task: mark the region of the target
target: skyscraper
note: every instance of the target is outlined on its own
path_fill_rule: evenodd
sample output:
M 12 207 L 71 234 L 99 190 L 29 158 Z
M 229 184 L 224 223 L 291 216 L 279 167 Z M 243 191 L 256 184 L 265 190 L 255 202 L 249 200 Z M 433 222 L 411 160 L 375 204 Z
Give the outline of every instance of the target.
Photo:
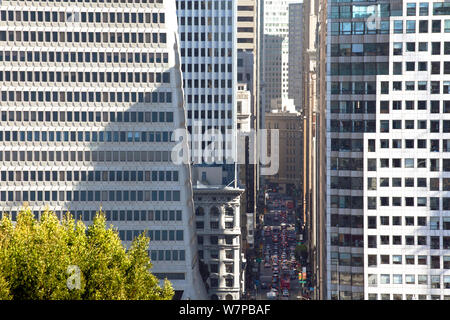
M 223 154 L 207 160 L 222 167 L 224 172 L 224 185 L 230 184 L 236 177 L 235 163 L 237 154 L 236 147 L 237 121 L 236 106 L 237 62 L 236 29 L 236 1 L 205 1 L 177 0 L 177 10 L 181 48 L 182 66 L 187 115 L 187 122 L 188 130 L 192 135 L 191 147 L 194 165 L 204 165 L 207 159 L 203 159 L 203 152 L 212 140 L 203 135 L 208 130 L 216 130 L 224 137 L 229 137 L 225 144 L 217 143 L 216 149 L 223 149 Z
M 162 279 L 166 277 L 173 283 L 178 298 L 200 299 L 205 297 L 205 292 L 198 270 L 198 262 L 193 222 L 193 199 L 189 165 L 175 165 L 171 160 L 171 151 L 175 144 L 173 133 L 175 129 L 186 130 L 175 4 L 174 0 L 135 0 L 131 2 L 93 1 L 87 3 L 35 1 L 2 1 L 0 8 L 0 34 L 1 132 L 0 210 L 11 212 L 14 217 L 24 201 L 38 214 L 46 205 L 60 215 L 69 210 L 80 220 L 90 223 L 96 211 L 102 208 L 109 222 L 119 229 L 120 238 L 127 244 L 141 232 L 146 231 L 151 238 L 150 251 L 154 274 Z
M 192 134 L 191 141 L 194 168 L 193 173 L 199 175 L 194 181 L 195 207 L 210 207 L 210 201 L 218 201 L 214 210 L 207 210 L 205 217 L 197 217 L 197 225 L 198 236 L 205 241 L 205 245 L 200 244 L 201 257 L 212 273 L 206 281 L 209 286 L 209 294 L 211 298 L 239 299 L 243 286 L 239 275 L 242 274 L 241 254 L 240 207 L 235 202 L 240 200 L 240 195 L 243 191 L 239 186 L 237 170 L 238 151 L 237 134 L 237 35 L 237 0 L 210 0 L 206 1 L 186 0 L 177 0 L 177 14 L 180 27 L 181 53 L 187 116 L 188 131 Z M 216 152 L 222 150 L 222 155 L 217 154 L 210 158 L 204 157 L 207 150 Z M 226 206 L 236 208 L 226 214 L 221 208 Z M 210 221 L 209 227 L 205 231 L 203 218 Z M 218 135 L 214 138 L 208 137 L 208 131 Z M 232 219 L 226 223 L 218 222 L 218 216 L 221 221 Z
M 261 68 L 260 72 L 261 76 L 261 80 L 260 84 L 262 97 L 261 98 L 262 108 L 267 112 L 273 109 L 280 109 L 293 103 L 289 98 L 288 90 L 289 86 L 288 75 L 289 51 L 289 3 L 301 2 L 297 0 L 282 0 L 278 1 L 264 0 L 261 3 L 261 45 Z
M 303 31 L 304 27 L 303 20 L 303 3 L 291 3 L 289 6 L 289 31 L 288 35 L 289 39 L 288 68 L 288 98 L 294 100 L 294 104 L 297 110 L 301 111 L 303 100 L 302 102 L 303 88 L 302 79 L 303 47 L 302 49 L 303 41 Z
M 450 71 L 446 56 L 450 51 L 450 4 L 442 1 L 421 1 L 420 3 L 396 0 L 349 4 L 328 1 L 328 31 L 327 122 L 327 175 L 329 179 L 327 191 L 327 274 L 328 299 L 377 299 L 388 300 L 411 299 L 450 299 L 450 244 L 450 220 L 447 216 L 450 205 L 448 194 L 448 175 L 450 160 L 448 153 L 448 120 L 450 85 L 447 75 Z

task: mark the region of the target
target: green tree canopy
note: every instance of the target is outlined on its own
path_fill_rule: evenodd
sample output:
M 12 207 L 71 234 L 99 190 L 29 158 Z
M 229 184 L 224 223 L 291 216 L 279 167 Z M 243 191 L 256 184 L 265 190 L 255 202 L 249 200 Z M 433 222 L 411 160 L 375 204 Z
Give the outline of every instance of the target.
M 40 220 L 36 220 L 30 210 L 26 209 L 18 213 L 17 222 L 13 223 L 8 215 L 4 214 L 0 222 L 0 299 L 26 299 L 57 300 L 62 299 L 111 300 L 136 299 L 157 300 L 171 300 L 175 292 L 167 278 L 162 287 L 158 285 L 158 280 L 150 271 L 152 265 L 147 253 L 149 238 L 143 234 L 136 238 L 128 250 L 123 246 L 116 230 L 112 228 L 107 228 L 105 216 L 102 212 L 98 212 L 92 224 L 87 227 L 80 221 L 76 222 L 68 212 L 61 221 L 53 212 L 46 210 L 41 216 Z

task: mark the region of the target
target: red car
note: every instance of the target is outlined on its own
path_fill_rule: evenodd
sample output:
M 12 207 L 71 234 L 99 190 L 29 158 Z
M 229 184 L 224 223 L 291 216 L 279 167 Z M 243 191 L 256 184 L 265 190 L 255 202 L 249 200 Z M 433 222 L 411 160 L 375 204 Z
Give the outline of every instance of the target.
M 290 282 L 289 278 L 283 278 L 285 279 L 281 279 L 281 288 L 284 289 L 288 289 L 289 291 L 290 287 Z

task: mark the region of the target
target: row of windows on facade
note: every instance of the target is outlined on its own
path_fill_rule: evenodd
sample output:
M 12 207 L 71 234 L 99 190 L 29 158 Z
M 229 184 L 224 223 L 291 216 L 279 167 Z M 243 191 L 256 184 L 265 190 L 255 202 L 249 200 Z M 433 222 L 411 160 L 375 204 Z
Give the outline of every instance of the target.
M 189 17 L 181 16 L 179 20 L 180 22 L 180 26 L 184 27 L 184 26 L 188 25 L 189 26 L 195 25 L 196 26 L 213 26 L 213 25 L 217 26 L 221 25 L 222 26 L 232 26 L 233 24 L 233 18 L 231 15 L 231 11 L 228 15 L 228 17 L 224 16 L 228 13 L 226 12 L 221 12 L 221 17 L 214 16 L 202 17 Z M 220 18 L 220 23 L 219 21 Z
M 335 63 L 331 62 L 330 76 L 353 76 L 376 75 L 389 75 L 389 63 L 385 62 L 351 62 Z M 421 90 L 426 91 L 429 82 L 433 87 L 439 85 L 439 81 L 417 81 L 417 87 L 415 87 L 415 81 L 408 81 L 408 87 L 405 86 L 406 90 Z M 392 75 L 402 75 L 402 62 L 393 62 Z M 432 74 L 441 74 L 441 62 L 431 62 L 432 70 Z M 402 91 L 402 81 L 393 81 L 392 91 Z M 418 63 L 417 71 L 428 71 L 427 64 L 429 63 L 423 61 Z M 416 71 L 415 62 L 406 62 L 406 71 Z M 442 70 L 444 74 L 448 74 L 450 66 L 449 67 L 449 62 L 444 62 L 444 67 Z M 383 88 L 382 94 L 387 94 L 389 89 L 388 88 Z M 444 85 L 449 85 L 447 81 L 443 81 Z M 448 93 L 448 90 L 444 90 L 444 93 Z M 334 91 L 338 91 L 335 87 Z
M 231 63 L 227 64 L 224 63 L 220 64 L 217 63 L 213 64 L 207 64 L 201 63 L 203 64 L 195 63 L 188 63 L 186 69 L 186 63 L 183 63 L 181 67 L 182 71 L 185 72 L 185 71 L 192 72 L 207 72 L 209 73 L 214 72 L 218 73 L 220 72 L 224 73 L 226 72 L 230 73 L 234 70 Z M 220 69 L 219 71 L 219 67 L 220 65 Z
M 375 120 L 331 120 L 330 125 L 329 132 L 361 132 L 371 133 L 375 132 Z M 389 133 L 390 129 L 390 122 L 392 125 L 392 129 L 395 130 L 402 130 L 400 129 L 411 130 L 418 129 L 423 130 L 427 129 L 427 120 L 417 120 L 417 128 L 415 128 L 416 120 L 379 120 L 379 133 Z M 450 120 L 429 120 L 429 133 L 445 133 L 450 132 Z M 402 129 L 403 121 L 405 125 Z
M 363 196 L 346 196 L 330 195 L 330 209 L 363 209 Z M 450 198 L 444 198 L 440 201 L 441 198 L 437 197 L 417 197 L 417 207 L 427 207 L 427 198 L 429 201 L 429 209 L 434 211 L 445 210 L 447 211 L 450 210 Z M 367 197 L 367 205 L 368 209 L 373 210 L 377 210 L 377 197 Z M 405 197 L 404 200 L 405 206 L 409 206 L 411 207 L 415 205 L 414 197 Z M 401 206 L 401 197 L 392 197 L 392 206 Z M 389 197 L 380 197 L 380 201 L 389 206 Z
M 403 62 L 393 62 L 393 75 L 401 75 L 405 72 L 416 72 L 416 62 L 410 62 L 408 61 L 404 63 L 405 68 L 403 69 Z M 434 62 L 430 62 L 431 67 L 430 70 L 432 75 L 446 74 L 450 74 L 450 62 L 443 62 L 443 68 L 441 68 L 442 63 L 439 61 Z M 418 66 L 417 71 L 427 71 L 428 62 L 418 62 L 417 64 Z M 405 81 L 405 90 L 415 90 L 415 81 Z M 395 90 L 395 88 L 392 89 Z
M 172 92 L 165 92 L 161 91 L 155 92 L 88 92 L 84 91 L 80 92 L 64 91 L 18 91 L 1 91 L 1 101 L 4 102 L 109 102 L 113 103 L 117 102 L 134 103 L 172 103 Z M 115 72 L 114 78 L 114 82 L 118 82 L 119 74 Z M 208 101 L 212 100 L 212 96 L 208 96 Z M 215 101 L 218 100 L 218 96 L 215 96 Z
M 427 188 L 427 178 L 416 178 L 416 185 L 415 182 L 415 178 L 409 177 L 404 179 L 404 183 L 402 186 L 402 178 L 398 178 L 382 177 L 378 178 L 374 177 L 367 177 L 367 190 L 372 191 L 377 190 L 377 185 L 381 188 L 386 187 L 425 188 Z M 330 177 L 330 189 L 339 189 L 343 190 L 347 189 L 352 190 L 363 190 L 363 177 L 358 177 L 332 176 Z M 439 178 L 430 178 L 429 191 L 441 191 L 440 188 Z M 442 178 L 442 191 L 450 191 L 450 178 Z M 392 184 L 390 184 L 391 178 L 392 180 Z
M 428 218 L 424 216 L 404 216 L 406 217 L 398 216 L 379 216 L 379 226 L 427 226 L 427 222 Z M 348 228 L 364 228 L 363 221 L 364 220 L 362 215 L 338 214 L 331 214 L 330 225 L 331 227 Z M 439 225 L 438 222 L 439 217 L 433 217 L 433 219 L 430 219 L 430 223 L 432 223 L 434 228 Z M 376 226 L 376 217 L 371 217 L 367 219 L 371 226 Z M 445 222 L 447 228 L 448 219 L 446 218 Z M 404 224 L 401 222 L 404 221 Z
M 348 43 L 344 44 L 331 44 L 331 57 L 352 57 L 363 56 L 389 56 L 389 43 Z M 393 42 L 393 56 L 401 56 L 405 53 L 412 52 L 429 52 L 429 42 Z M 432 42 L 431 49 L 433 55 L 441 54 L 441 42 Z M 450 42 L 444 42 L 443 49 L 444 54 L 446 55 L 450 54 Z
M 414 236 L 405 236 L 405 243 L 402 243 L 402 235 L 396 235 L 392 236 L 392 241 L 390 241 L 390 235 L 381 235 L 379 238 L 379 244 L 389 246 L 394 245 L 403 246 L 415 246 L 419 245 L 423 246 L 427 246 L 427 236 L 417 236 L 417 243 L 414 242 Z M 363 247 L 363 236 L 345 233 L 338 233 L 330 232 L 330 244 L 333 246 L 342 246 L 346 247 L 350 246 L 355 247 Z M 430 249 L 437 250 L 449 248 L 449 237 L 444 237 L 441 245 L 440 237 L 430 237 Z M 368 248 L 371 249 L 377 248 L 377 236 L 373 235 L 368 235 Z M 422 256 L 422 261 L 417 263 L 426 265 L 426 256 Z M 440 263 L 431 263 L 437 268 L 441 268 Z M 435 259 L 440 256 L 432 256 L 431 260 Z M 446 257 L 450 259 L 450 256 Z
M 149 237 L 151 242 L 154 241 L 184 241 L 184 230 L 127 230 L 119 229 L 119 236 L 122 240 L 127 241 L 131 241 L 136 238 L 143 233 L 146 237 Z
M 164 0 L 49 0 L 47 1 L 50 2 L 62 2 L 66 3 L 70 2 L 87 3 L 124 3 L 133 4 L 131 3 L 140 4 L 162 4 Z M 25 0 L 28 2 L 37 2 L 39 3 L 46 2 L 47 0 Z
M 181 48 L 180 51 L 181 56 L 183 57 L 187 56 L 188 57 L 232 57 L 233 50 L 230 48 Z
M 363 152 L 363 139 L 331 139 L 331 152 Z M 438 140 L 440 139 L 431 139 L 429 151 L 432 152 L 450 152 L 450 140 L 448 139 Z M 415 139 L 392 139 L 391 149 L 401 149 L 403 144 L 405 149 L 415 149 Z M 390 149 L 390 139 L 380 139 L 380 149 Z M 427 139 L 417 139 L 417 149 L 427 149 Z M 376 163 L 370 163 L 370 168 L 375 168 L 368 171 L 376 171 Z M 380 166 L 388 168 L 389 166 L 383 158 L 383 165 L 387 164 L 387 166 Z M 352 170 L 358 171 L 362 167 L 358 167 Z M 442 149 L 440 149 L 440 141 L 442 141 Z M 372 145 L 370 150 L 373 150 Z
M 173 122 L 173 112 L 133 112 L 119 112 L 69 111 L 1 111 L 0 120 L 2 122 L 23 122 L 66 122 L 95 122 L 118 123 L 141 123 L 145 122 L 158 123 L 169 123 Z
M 212 229 L 216 230 L 219 229 L 219 222 L 217 221 L 210 221 L 209 227 Z M 225 225 L 225 229 L 233 229 L 234 227 L 234 221 L 226 221 L 224 227 Z M 205 228 L 205 224 L 204 221 L 197 221 L 196 224 L 196 229 L 203 229 Z
M 415 91 L 413 90 L 421 91 L 425 91 L 429 90 L 429 93 L 434 94 L 450 94 L 450 81 L 442 81 L 442 87 L 441 85 L 441 81 L 430 81 L 429 83 L 426 81 L 417 81 L 417 87 L 414 81 L 406 81 L 403 86 L 403 81 L 392 81 L 392 91 Z M 381 93 L 386 95 L 386 90 Z
M 447 211 L 450 210 L 450 198 L 444 197 L 441 198 L 437 197 L 429 197 L 429 209 L 435 211 L 443 210 Z M 417 199 L 414 197 L 404 197 L 403 206 L 408 207 L 415 207 L 413 206 L 422 207 L 427 207 L 427 197 L 417 197 Z M 402 206 L 402 197 L 392 197 L 392 202 L 390 202 L 390 197 L 379 197 L 379 207 L 398 206 Z M 377 197 L 367 197 L 367 210 L 377 210 Z
M 111 72 L 70 72 L 48 71 L 0 71 L 0 81 L 4 81 L 4 85 L 9 85 L 5 82 L 47 82 L 52 83 L 69 82 L 73 83 L 96 82 L 112 82 L 107 79 L 116 80 L 118 77 Z M 170 73 L 166 72 L 162 73 L 158 72 L 120 72 L 118 79 L 121 83 L 170 83 Z
M 437 139 L 431 139 L 429 152 L 441 152 L 439 148 L 440 142 L 441 140 Z M 435 159 L 430 159 L 430 171 L 439 171 L 439 162 Z M 392 149 L 402 149 L 402 139 L 392 139 Z M 447 139 L 442 139 L 442 153 L 443 152 L 448 152 L 450 145 L 449 146 L 450 141 Z M 389 139 L 380 139 L 380 149 L 389 149 Z M 405 158 L 405 168 L 414 168 L 414 159 L 410 158 Z M 417 139 L 417 148 L 422 149 L 426 149 L 426 140 L 422 139 Z M 410 149 L 414 148 L 414 141 L 411 139 L 405 139 L 405 148 Z M 371 152 L 375 152 L 375 144 L 372 139 L 369 140 L 368 151 Z M 420 159 L 417 163 L 417 168 L 426 168 L 426 161 L 424 164 L 425 159 Z M 397 168 L 401 168 L 401 164 L 398 163 L 398 159 L 393 159 L 393 167 Z M 443 166 L 444 171 L 448 171 L 448 166 L 447 159 L 444 159 Z M 439 129 L 434 129 L 438 131 L 430 131 L 433 132 L 439 133 Z
M 340 252 L 332 251 L 330 254 L 331 261 L 331 265 L 347 266 L 360 267 L 364 267 L 363 260 L 363 254 L 349 253 Z M 369 254 L 367 257 L 369 267 L 376 267 L 379 260 L 381 264 L 390 264 L 391 255 L 380 255 L 378 260 L 378 255 Z M 404 255 L 404 261 L 402 255 L 392 255 L 392 264 L 397 264 L 416 265 L 416 255 Z M 429 259 L 427 255 L 417 255 L 417 265 L 427 265 L 427 262 Z M 444 265 L 444 269 L 450 269 L 450 256 L 443 256 Z M 449 237 L 446 238 L 450 239 Z
M 123 222 L 130 221 L 173 221 L 182 221 L 182 210 L 104 210 L 106 221 L 119 221 Z M 85 211 L 75 210 L 70 213 L 73 219 L 87 222 L 89 221 L 93 221 L 98 212 L 94 210 L 90 211 Z M 3 210 L 8 213 L 13 221 L 16 221 L 17 217 L 17 211 L 13 210 L 11 211 Z M 62 211 L 58 210 L 54 212 L 59 219 L 63 219 L 66 214 L 67 216 L 67 211 Z M 33 214 L 36 219 L 40 219 L 40 212 L 34 209 Z M 34 190 L 29 192 L 35 192 Z
M 195 94 L 193 95 L 189 94 L 185 94 L 185 97 L 187 101 L 187 103 L 209 103 L 207 104 L 216 103 L 229 104 L 233 103 L 233 95 L 223 95 L 225 94 L 220 95 L 216 94 L 213 95 L 205 93 L 210 92 L 210 90 L 206 90 L 204 94 Z
M 0 142 L 4 141 L 7 142 L 13 141 L 24 142 L 171 142 L 175 141 L 173 137 L 173 132 L 163 131 L 134 131 L 105 131 L 101 132 L 77 131 L 0 131 Z
M 331 95 L 352 94 L 376 94 L 376 89 L 377 89 L 375 81 L 360 81 L 356 82 L 346 81 L 332 81 L 331 84 Z M 363 111 L 365 106 L 364 103 L 372 103 L 372 101 L 363 102 L 365 101 L 360 101 L 362 103 L 356 107 L 359 109 L 355 112 L 361 113 L 365 113 Z M 359 102 L 359 101 L 353 101 L 355 103 Z
M 384 114 L 389 113 L 392 109 L 392 111 L 405 109 L 406 110 L 429 110 L 430 113 L 441 113 L 441 104 L 442 106 L 442 113 L 450 113 L 450 101 L 446 100 L 442 102 L 438 100 L 421 100 L 415 101 L 409 100 L 405 101 L 397 100 L 393 100 L 392 102 L 383 100 L 380 103 L 380 113 Z M 420 123 L 426 126 L 426 122 L 422 122 Z M 409 125 L 411 124 L 409 121 Z
M 220 209 L 215 206 L 213 206 L 209 211 L 209 215 L 212 216 L 218 217 L 220 213 Z M 198 217 L 203 217 L 205 214 L 205 210 L 203 207 L 199 206 L 200 207 L 197 207 L 195 211 L 195 215 Z M 234 216 L 234 209 L 230 207 L 226 207 L 224 211 L 226 216 Z
M 165 13 L 151 12 L 153 13 L 133 12 L 92 12 L 78 11 L 74 12 L 60 11 L 38 11 L 16 10 L 0 10 L 0 21 L 7 22 L 48 22 L 71 23 L 75 22 L 90 23 L 161 23 L 165 23 Z
M 399 285 L 403 284 L 418 285 L 428 285 L 432 289 L 450 289 L 450 276 L 446 275 L 441 276 L 439 275 L 429 275 L 431 276 L 420 274 L 417 275 L 417 283 L 416 280 L 416 275 L 412 274 L 392 274 L 392 283 L 391 280 L 391 274 L 368 274 L 368 287 L 377 287 L 378 284 L 383 285 L 388 284 Z M 379 277 L 379 283 L 377 280 Z M 443 280 L 443 286 L 441 281 Z M 430 279 L 431 281 L 427 280 Z
M 58 32 L 45 31 L 0 31 L 0 42 L 46 42 L 54 44 L 55 43 L 100 43 L 104 44 L 109 43 L 113 44 L 120 43 L 159 44 L 165 44 L 167 41 L 167 37 L 166 33 L 132 32 L 69 32 L 60 31 Z
M 232 10 L 233 8 L 233 1 L 219 0 L 206 0 L 208 1 L 200 0 L 177 0 L 176 2 L 176 6 L 177 10 L 179 9 L 183 10 L 187 9 L 188 10 L 200 10 L 198 9 L 205 10 Z
M 420 294 L 416 295 L 412 294 L 392 294 L 392 299 L 395 300 L 441 300 L 441 295 L 432 295 Z M 368 296 L 368 300 L 378 300 L 379 296 L 381 300 L 391 300 L 391 294 L 387 293 L 383 293 L 379 295 L 376 293 L 369 293 Z M 350 295 L 350 299 L 352 297 L 352 293 L 350 292 L 341 292 L 341 295 L 345 295 L 346 296 Z M 450 295 L 444 295 L 443 300 L 450 300 Z M 333 294 L 335 298 L 336 300 L 337 298 L 337 292 L 334 291 Z
M 234 263 L 230 262 L 225 262 L 227 263 L 223 263 L 225 271 L 225 273 L 233 273 L 234 271 Z M 209 270 L 211 273 L 215 273 L 218 274 L 219 272 L 219 264 L 217 263 L 210 263 L 209 265 L 208 263 Z
M 340 6 L 331 6 L 331 14 L 333 18 L 367 18 L 372 15 L 375 9 L 373 5 L 355 5 L 351 6 L 345 5 Z M 415 16 L 419 13 L 419 16 L 429 16 L 430 2 L 420 2 L 418 7 L 416 3 L 412 2 L 406 4 L 406 16 Z M 380 14 L 383 16 L 402 16 L 403 14 L 402 4 L 399 6 L 392 6 L 386 3 L 387 4 L 381 4 L 380 9 Z M 433 2 L 432 13 L 434 15 L 450 15 L 450 5 L 445 2 Z M 330 3 L 355 2 L 360 2 L 360 0 L 331 0 Z
M 376 82 L 366 82 L 362 81 L 358 82 L 344 81 L 335 81 L 331 83 L 331 87 L 330 94 L 335 95 L 364 94 L 377 94 Z M 407 91 L 427 91 L 429 86 L 427 81 L 393 81 L 392 86 L 391 93 L 404 90 Z M 352 112 L 341 112 L 344 113 L 374 113 L 374 108 L 369 110 L 364 104 L 373 101 L 353 101 L 351 102 L 357 105 L 349 110 L 356 110 Z M 430 81 L 430 87 L 431 93 L 436 94 L 440 93 L 440 81 Z M 382 81 L 380 91 L 381 94 L 389 94 L 389 82 Z M 432 74 L 440 74 L 440 62 L 431 62 L 432 67 L 433 69 Z M 444 80 L 443 85 L 443 93 L 449 93 L 449 88 L 450 82 Z M 445 69 L 444 74 L 450 74 L 450 62 L 444 62 Z M 341 103 L 351 103 L 349 102 L 332 100 L 332 108 L 336 109 L 336 104 Z M 411 103 L 410 110 L 414 110 L 414 101 L 408 101 Z M 419 63 L 419 70 L 421 65 L 423 63 Z M 426 71 L 426 63 L 424 63 L 425 69 Z M 411 72 L 415 70 L 407 70 Z
M 335 117 L 333 114 L 343 113 L 344 114 L 376 114 L 376 101 L 360 101 L 362 100 L 354 101 L 347 101 L 331 100 L 330 103 L 331 118 Z M 351 85 L 350 84 L 349 89 L 344 90 L 350 90 L 353 92 L 359 91 L 359 89 L 353 89 L 356 88 L 356 83 L 355 86 Z M 366 85 L 363 90 L 369 90 Z M 364 87 L 365 83 L 364 82 L 360 82 Z M 333 82 L 331 83 L 332 87 L 333 87 Z
M 91 191 L 82 190 L 80 191 L 0 191 L 0 202 L 36 201 L 41 202 L 46 201 L 62 201 L 85 202 L 101 201 L 122 202 L 146 202 L 153 201 L 168 202 L 172 201 L 176 202 L 180 202 L 180 191 L 168 190 L 161 190 L 157 191 L 153 190 L 130 190 L 100 191 L 101 190 Z
M 445 237 L 433 236 L 429 237 L 425 236 L 417 236 L 417 242 L 414 236 L 404 236 L 404 241 L 402 244 L 402 236 L 398 235 L 393 235 L 392 237 L 388 235 L 380 235 L 379 242 L 380 245 L 396 245 L 417 246 L 429 246 L 429 249 L 435 250 L 446 249 L 444 250 L 450 249 L 450 237 Z M 450 256 L 444 256 L 448 261 L 447 267 L 450 268 Z M 397 264 L 401 264 L 401 256 L 395 256 L 396 258 L 400 257 Z M 414 260 L 412 260 L 411 263 L 406 264 L 414 264 Z M 389 263 L 389 257 L 388 259 L 386 263 Z M 427 240 L 429 238 L 429 245 Z M 392 262 L 395 264 L 397 262 Z M 392 238 L 392 241 L 389 239 Z
M 206 256 L 208 256 L 208 259 L 219 259 L 219 250 L 216 249 L 212 249 L 214 248 L 212 246 L 211 249 L 207 250 L 199 250 L 198 252 L 199 254 L 199 258 L 202 259 Z M 224 254 L 225 259 L 234 259 L 234 250 L 221 250 L 220 251 L 225 252 L 225 256 Z M 205 251 L 206 251 L 207 254 L 205 256 Z
M 182 32 L 181 31 L 180 36 L 181 41 L 196 42 L 203 41 L 203 42 L 207 41 L 210 42 L 214 41 L 217 42 L 221 41 L 223 42 L 227 41 L 229 42 L 233 41 L 233 33 L 231 32 L 220 32 L 222 33 L 216 32 L 211 32 L 205 33 L 207 32 L 202 32 L 190 33 Z
M 151 261 L 185 261 L 185 250 L 149 250 L 149 254 L 151 259 Z M 121 235 L 119 229 L 119 236 L 121 236 L 121 240 L 124 240 L 125 236 L 124 234 Z
M 0 61 L 11 62 L 46 62 L 84 63 L 159 63 L 168 63 L 168 53 L 142 52 L 106 52 L 100 51 L 90 52 L 57 51 L 18 51 L 0 50 Z
M 190 88 L 198 89 L 202 88 L 202 89 L 206 88 L 210 89 L 215 88 L 233 88 L 233 84 L 232 80 L 227 80 L 223 79 L 219 81 L 218 79 L 213 80 L 211 79 L 206 80 L 204 79 L 193 79 L 195 80 L 189 79 L 185 79 L 184 84 L 185 84 L 185 88 L 187 88 L 192 89 Z
M 370 24 L 364 21 L 348 22 L 330 22 L 331 28 L 330 36 L 347 35 L 394 34 L 426 34 L 430 33 L 429 20 L 422 20 L 418 21 L 414 20 L 409 20 L 405 21 L 401 20 L 394 20 L 391 28 L 389 20 L 383 20 L 376 23 Z M 443 33 L 441 32 L 450 33 L 450 20 L 444 20 L 444 24 L 441 20 L 433 20 L 431 30 L 432 33 Z
M 432 191 L 450 191 L 450 178 L 442 178 L 442 190 L 440 189 L 441 184 L 440 182 L 440 178 L 429 178 L 429 190 Z M 368 186 L 369 190 L 376 190 L 377 184 L 377 179 L 378 179 L 380 187 L 389 187 L 391 178 L 387 177 L 382 177 L 378 178 L 372 177 L 367 177 Z M 404 178 L 404 187 L 410 187 L 427 188 L 427 178 L 416 178 L 416 185 L 415 182 L 415 178 L 409 177 Z M 392 178 L 392 187 L 402 187 L 402 178 Z
M 219 279 L 213 276 L 210 276 L 209 281 L 211 289 L 212 288 L 218 288 L 219 286 Z M 225 280 L 225 287 L 229 288 L 233 288 L 234 286 L 234 277 L 227 276 L 224 280 Z
M 233 235 L 228 235 L 222 236 L 213 235 L 209 236 L 209 244 L 213 245 L 222 244 L 232 245 L 233 243 L 233 239 L 236 237 Z M 225 258 L 228 259 L 233 259 L 234 255 L 233 250 L 226 250 L 225 254 Z M 218 254 L 218 250 L 212 250 L 214 249 L 210 250 L 211 254 L 211 258 L 215 259 L 219 258 Z M 197 239 L 199 244 L 204 244 L 204 238 L 207 236 L 199 235 L 198 234 Z
M 172 162 L 171 155 L 171 151 L 0 151 L 0 161 L 7 162 L 15 162 L 19 161 L 38 162 L 40 161 L 45 162 L 47 161 L 52 162 L 66 162 L 70 161 L 75 162 L 154 162 Z
M 224 111 L 226 110 L 197 110 L 191 111 L 193 110 L 188 110 L 187 113 L 187 118 L 190 119 L 194 118 L 195 119 L 219 119 L 219 113 L 221 119 L 232 119 L 232 110 Z M 204 133 L 205 131 L 201 132 Z
M 35 171 L 30 170 L 10 171 L 2 170 L 0 173 L 0 182 L 16 181 L 35 182 L 51 181 L 55 182 L 62 181 L 70 181 L 81 182 L 85 181 L 90 182 L 111 182 L 115 181 L 120 182 L 158 182 L 167 182 L 178 181 L 179 177 L 179 171 L 160 171 L 156 170 L 150 171 L 130 171 L 128 170 L 116 171 Z

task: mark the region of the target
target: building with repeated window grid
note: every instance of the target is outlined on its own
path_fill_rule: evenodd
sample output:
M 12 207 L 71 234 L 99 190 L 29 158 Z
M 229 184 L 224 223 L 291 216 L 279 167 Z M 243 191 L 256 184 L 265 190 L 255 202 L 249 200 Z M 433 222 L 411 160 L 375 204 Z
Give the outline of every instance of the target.
M 327 110 L 327 231 L 327 298 L 336 299 L 422 300 L 450 299 L 450 198 L 449 194 L 450 148 L 450 98 L 450 63 L 448 59 L 450 52 L 450 3 L 442 1 L 404 1 L 393 0 L 350 3 L 328 1 Z
M 69 210 L 79 219 L 89 224 L 101 206 L 108 220 L 118 229 L 120 237 L 127 244 L 141 232 L 146 231 L 151 239 L 149 252 L 153 265 L 152 272 L 161 279 L 168 277 L 176 291 L 176 298 L 201 299 L 207 297 L 198 269 L 197 246 L 194 225 L 193 195 L 189 165 L 176 165 L 171 160 L 171 151 L 175 144 L 173 133 L 175 129 L 186 130 L 175 0 L 91 1 L 84 3 L 69 1 L 8 1 L 0 4 L 0 110 L 1 120 L 0 143 L 0 211 L 12 213 L 13 219 L 24 202 L 28 203 L 36 215 L 46 206 L 56 211 L 59 216 Z
M 208 161 L 223 168 L 223 184 L 236 183 L 237 135 L 236 93 L 237 85 L 237 65 L 236 14 L 237 6 L 235 0 L 227 1 L 211 0 L 207 1 L 187 0 L 176 0 L 179 25 L 179 33 L 187 117 L 187 124 L 188 130 L 192 135 L 191 146 L 192 160 L 195 165 L 204 165 Z M 222 154 L 216 154 L 210 158 L 203 158 L 203 152 L 212 140 L 203 135 L 208 130 L 217 130 L 226 143 L 216 149 L 223 149 Z
M 260 19 L 261 27 L 260 47 L 261 67 L 260 74 L 261 82 L 260 80 L 261 107 L 265 112 L 269 112 L 274 109 L 282 110 L 290 104 L 289 99 L 289 21 L 289 3 L 299 3 L 299 0 L 280 0 L 276 1 L 268 0 L 263 0 L 261 3 L 261 15 Z

